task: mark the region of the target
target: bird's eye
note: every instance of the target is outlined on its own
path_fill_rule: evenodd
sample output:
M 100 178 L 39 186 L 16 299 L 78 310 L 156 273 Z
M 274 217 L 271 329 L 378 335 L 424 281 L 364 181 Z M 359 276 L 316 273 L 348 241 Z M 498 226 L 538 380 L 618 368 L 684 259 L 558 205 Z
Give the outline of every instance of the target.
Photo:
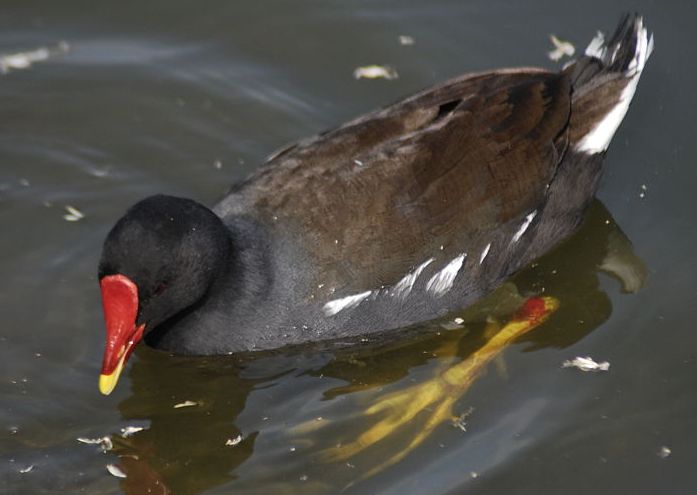
M 167 287 L 167 283 L 165 282 L 160 282 L 156 287 L 151 295 L 156 296 L 162 293 Z

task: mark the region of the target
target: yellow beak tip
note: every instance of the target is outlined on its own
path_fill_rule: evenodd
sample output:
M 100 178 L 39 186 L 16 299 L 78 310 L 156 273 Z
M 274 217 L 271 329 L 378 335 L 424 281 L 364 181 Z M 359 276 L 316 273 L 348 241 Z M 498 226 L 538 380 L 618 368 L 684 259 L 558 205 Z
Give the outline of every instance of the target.
M 104 395 L 109 395 L 114 389 L 116 385 L 118 379 L 115 372 L 109 375 L 101 374 L 99 378 L 99 388 L 100 392 Z
M 104 395 L 109 395 L 115 388 L 117 384 L 119 378 L 122 371 L 125 359 L 125 354 L 123 354 L 116 367 L 111 374 L 100 374 L 99 381 L 99 388 L 100 392 Z

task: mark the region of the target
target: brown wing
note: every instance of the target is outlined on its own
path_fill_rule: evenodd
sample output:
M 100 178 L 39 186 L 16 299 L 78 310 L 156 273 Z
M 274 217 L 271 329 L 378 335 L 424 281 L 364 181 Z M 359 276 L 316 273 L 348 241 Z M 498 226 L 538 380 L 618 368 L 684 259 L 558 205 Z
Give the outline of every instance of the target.
M 326 286 L 358 291 L 395 283 L 405 272 L 439 252 L 464 252 L 483 235 L 504 223 L 526 215 L 543 201 L 544 194 L 563 153 L 570 109 L 570 83 L 566 76 L 533 69 L 522 69 L 464 76 L 436 87 L 325 133 L 284 149 L 238 190 L 262 214 L 298 231 L 307 249 L 315 256 L 321 280 Z

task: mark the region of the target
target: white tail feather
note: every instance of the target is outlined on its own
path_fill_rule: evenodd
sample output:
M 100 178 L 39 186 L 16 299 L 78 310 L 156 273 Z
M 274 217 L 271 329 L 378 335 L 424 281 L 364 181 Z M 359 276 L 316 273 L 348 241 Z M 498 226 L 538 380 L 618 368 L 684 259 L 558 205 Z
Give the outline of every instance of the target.
M 637 39 L 634 56 L 630 62 L 624 75 L 629 79 L 617 103 L 594 128 L 579 141 L 575 147 L 577 151 L 592 154 L 604 152 L 608 147 L 616 131 L 626 114 L 630 103 L 635 93 L 638 82 L 646 62 L 653 51 L 653 35 L 649 35 L 640 17 L 636 24 L 637 34 Z M 592 40 L 586 49 L 586 55 L 596 57 L 604 61 L 607 52 L 603 33 L 599 32 L 597 36 Z M 613 60 L 617 52 L 617 48 L 613 54 Z

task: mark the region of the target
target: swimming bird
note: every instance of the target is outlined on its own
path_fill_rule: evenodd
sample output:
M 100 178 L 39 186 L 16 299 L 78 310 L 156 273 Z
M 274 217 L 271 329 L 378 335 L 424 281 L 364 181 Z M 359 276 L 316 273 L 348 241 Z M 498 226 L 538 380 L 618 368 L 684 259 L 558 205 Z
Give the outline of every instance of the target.
M 598 33 L 580 57 L 559 72 L 536 68 L 503 69 L 462 75 L 276 152 L 252 175 L 232 188 L 212 209 L 190 199 L 161 195 L 151 196 L 130 207 L 105 238 L 98 271 L 107 335 L 100 382 L 101 393 L 111 393 L 127 359 L 141 339 L 153 347 L 180 354 L 213 355 L 274 348 L 322 340 L 348 341 L 430 320 L 470 305 L 571 234 L 579 225 L 597 189 L 604 155 L 629 106 L 654 43 L 637 13 L 625 16 L 608 42 Z

